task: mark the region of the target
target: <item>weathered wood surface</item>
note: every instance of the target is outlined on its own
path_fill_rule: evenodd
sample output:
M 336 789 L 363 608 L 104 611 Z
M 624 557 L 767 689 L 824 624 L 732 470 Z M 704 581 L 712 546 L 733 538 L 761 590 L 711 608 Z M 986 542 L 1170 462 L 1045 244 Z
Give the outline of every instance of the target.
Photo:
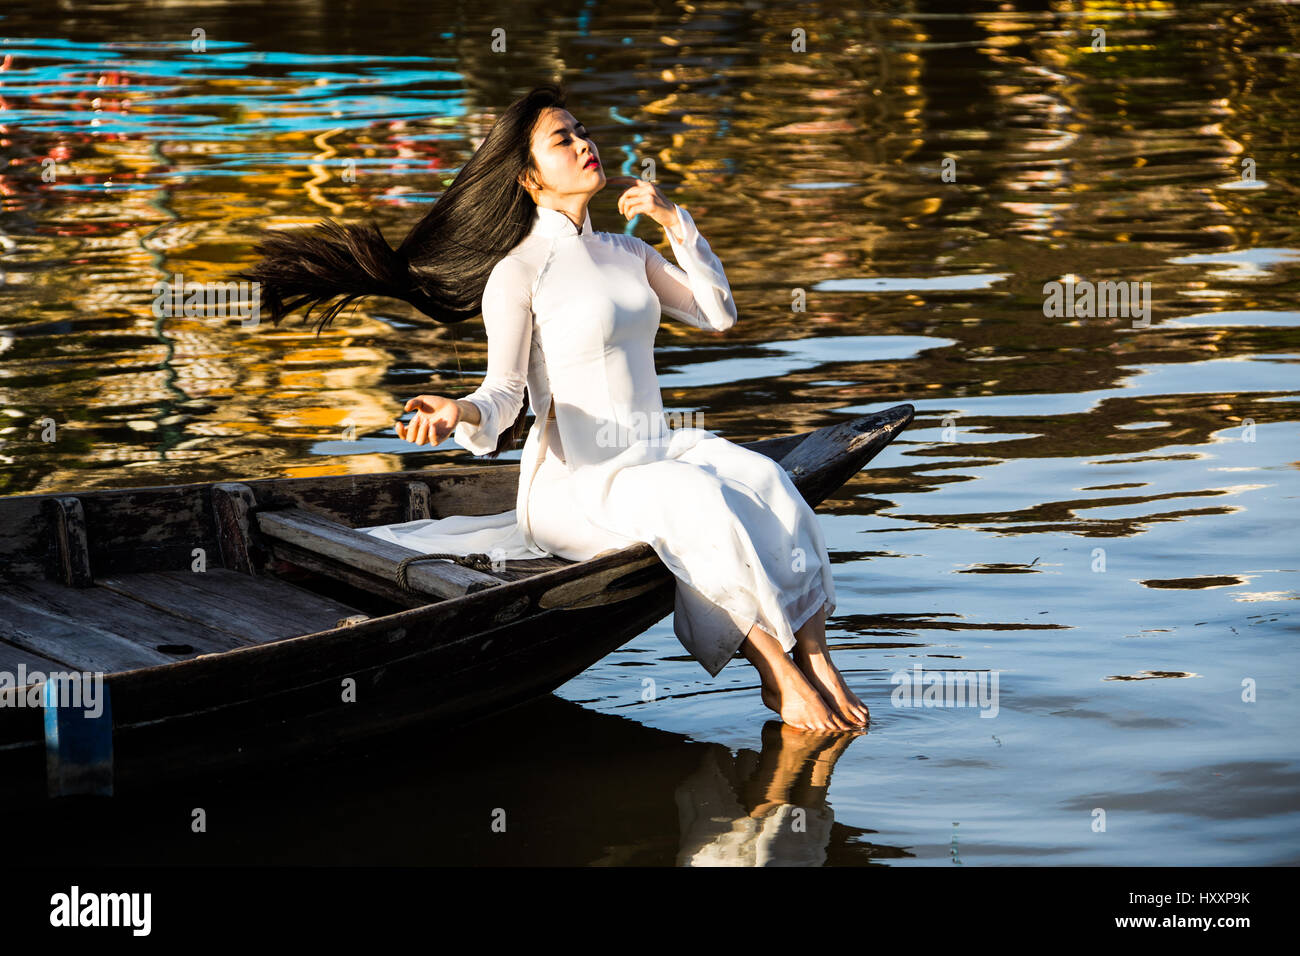
M 266 566 L 267 573 L 291 580 L 298 579 L 306 572 L 351 586 L 388 602 L 399 608 L 412 608 L 425 606 L 441 599 L 427 594 L 404 591 L 394 583 L 387 582 L 315 553 L 282 541 L 271 540 L 269 547 L 272 555 Z
M 0 670 L 14 676 L 10 679 L 16 680 L 18 668 L 20 664 L 24 665 L 28 673 L 35 671 L 44 672 L 67 669 L 65 664 L 54 659 L 0 640 Z
M 90 563 L 87 531 L 83 507 L 76 497 L 63 496 L 47 500 L 44 509 L 49 528 L 51 561 L 50 576 L 69 587 L 76 588 L 90 587 L 93 583 Z
M 252 491 L 260 508 L 303 507 L 355 528 L 408 520 L 408 482 L 423 482 L 429 489 L 430 517 L 497 514 L 514 508 L 518 483 L 518 462 L 478 466 L 450 465 L 421 470 L 367 475 L 259 479 L 240 482 Z M 221 553 L 212 498 L 213 482 L 182 485 L 78 492 L 89 531 L 89 560 L 92 572 L 111 574 L 187 568 L 194 548 L 202 548 L 214 557 Z M 65 495 L 49 494 L 0 497 L 0 574 L 17 577 L 43 573 L 47 563 L 47 523 L 42 511 L 45 502 Z M 806 433 L 743 444 L 777 460 L 805 438 Z
M 549 557 L 514 560 L 506 560 L 504 570 L 492 572 L 494 576 L 511 581 L 522 579 L 543 572 L 569 566 L 577 562 L 556 556 Z
M 449 466 L 427 470 L 372 475 L 253 480 L 241 483 L 252 491 L 258 508 L 273 509 L 301 507 L 351 527 L 370 526 L 407 520 L 412 506 L 410 484 L 418 481 L 428 487 L 431 516 L 497 514 L 514 507 L 518 475 L 518 463 L 475 467 Z M 136 489 L 87 491 L 79 494 L 88 533 L 88 552 L 91 575 L 188 569 L 197 547 L 214 556 L 221 554 L 212 483 L 197 484 Z M 43 574 L 48 562 L 49 539 L 45 503 L 65 495 L 28 495 L 0 498 L 0 578 Z M 813 432 L 743 444 L 779 461 Z
M 538 606 L 542 608 L 560 607 L 572 609 L 618 604 L 645 593 L 663 584 L 665 568 L 651 548 L 648 555 L 561 583 L 539 595 Z
M 618 552 L 499 587 L 494 593 L 472 595 L 283 641 L 253 646 L 110 676 L 118 733 L 131 725 L 207 716 L 225 710 L 253 707 L 261 714 L 301 690 L 317 708 L 338 708 L 340 679 L 355 676 L 361 689 L 412 687 L 425 699 L 425 710 L 449 714 L 482 706 L 483 702 L 549 691 L 596 660 L 644 628 L 638 623 L 651 614 L 657 620 L 672 610 L 672 577 L 661 565 L 654 568 L 661 585 L 650 606 L 644 593 L 612 605 L 588 607 L 592 595 L 580 591 L 570 595 L 572 608 L 566 606 L 564 585 L 593 573 L 599 575 L 625 564 L 657 559 L 648 544 L 637 544 Z M 0 710 L 0 753 L 21 733 Z M 352 712 L 363 725 L 373 717 L 378 698 L 368 697 L 368 707 Z M 507 679 L 499 686 L 469 678 L 480 671 Z M 624 590 L 616 573 L 608 583 L 613 593 Z M 640 585 L 638 569 L 628 573 Z M 543 594 L 550 608 L 538 607 Z
M 278 690 L 255 698 L 241 692 L 227 694 L 218 707 L 187 712 L 176 719 L 149 721 L 137 719 L 133 702 L 141 693 L 138 673 L 111 680 L 116 724 L 115 746 L 118 792 L 143 791 L 158 785 L 160 776 L 186 775 L 200 781 L 223 767 L 245 766 L 256 760 L 277 760 L 347 745 L 432 720 L 447 726 L 499 712 L 550 692 L 663 617 L 673 607 L 671 578 L 651 600 L 634 601 L 612 626 L 601 608 L 580 610 L 556 619 L 547 614 L 540 629 L 534 615 L 474 640 L 444 640 L 444 635 L 461 629 L 454 616 L 419 628 L 406 617 L 399 627 L 360 635 L 368 651 L 389 651 L 388 658 L 349 662 L 348 675 L 357 681 L 357 703 L 341 702 L 338 673 L 320 680 L 303 680 L 299 670 L 279 670 Z M 9 767 L 39 775 L 39 743 L 31 755 L 0 740 L 0 790 Z M 196 683 L 174 696 L 168 683 L 167 697 L 183 707 L 206 695 Z M 303 665 L 312 666 L 306 654 L 317 637 L 282 643 L 282 649 L 305 643 Z M 445 611 L 454 601 L 414 612 L 420 616 Z M 272 648 L 259 648 L 235 654 L 261 654 Z M 218 658 L 197 661 L 200 667 Z M 337 631 L 331 637 L 357 633 Z M 123 706 L 134 713 L 123 717 Z
M 813 432 L 806 432 L 741 443 L 743 447 L 756 451 L 778 461 L 806 439 Z
M 334 561 L 352 570 L 372 575 L 385 582 L 395 582 L 398 565 L 406 558 L 419 553 L 333 522 L 301 509 L 287 509 L 281 511 L 259 512 L 257 516 L 258 527 L 263 534 Z M 448 561 L 433 560 L 409 565 L 407 579 L 411 588 L 439 599 L 459 597 L 477 590 L 500 585 L 502 581 L 492 575 Z
M 841 486 L 893 440 L 912 420 L 914 413 L 913 405 L 903 404 L 847 422 L 817 430 L 779 460 L 806 499 L 819 502 Z
M 79 493 L 89 534 L 89 558 L 93 573 L 110 574 L 189 568 L 194 548 L 202 548 L 215 559 L 221 553 L 212 501 L 212 483 L 145 488 L 93 490 Z M 519 466 L 454 467 L 445 472 L 415 471 L 368 475 L 252 480 L 240 483 L 251 489 L 260 508 L 303 507 L 344 524 L 360 527 L 405 521 L 408 481 L 428 482 L 436 518 L 451 513 L 494 514 L 514 508 Z M 0 496 L 0 575 L 8 578 L 45 573 L 49 543 L 44 503 L 61 495 Z
M 218 568 L 211 568 L 204 572 L 177 571 L 126 575 L 100 580 L 100 587 L 143 605 L 193 622 L 226 635 L 231 647 L 262 643 L 333 628 L 338 621 L 361 612 L 350 606 L 309 592 L 282 581 L 259 577 L 255 578 Z
M 406 483 L 407 500 L 404 521 L 411 521 L 427 519 L 431 517 L 431 496 L 429 486 L 423 481 L 410 481 Z
M 27 593 L 19 595 L 9 588 L 0 593 L 0 640 L 65 664 L 70 669 L 109 673 L 175 662 L 176 658 L 121 636 L 82 618 L 75 617 L 65 610 Z
M 35 654 L 28 666 L 56 664 L 66 668 L 114 671 L 177 661 L 333 628 L 339 621 L 360 615 L 355 608 L 280 581 L 251 577 L 214 567 L 206 571 L 141 574 L 102 579 L 95 588 L 77 589 L 38 579 L 7 582 L 0 594 L 0 660 L 22 661 Z
M 224 568 L 247 575 L 257 575 L 257 561 L 251 535 L 251 515 L 256 507 L 256 500 L 251 489 L 246 485 L 234 483 L 223 483 L 212 486 L 211 497 L 221 560 Z
M 249 641 L 232 632 L 209 626 L 189 615 L 184 608 L 170 609 L 143 602 L 105 587 L 70 589 L 53 582 L 32 579 L 6 585 L 6 595 L 47 611 L 58 613 L 72 620 L 86 622 L 144 648 L 161 652 L 170 660 L 184 659 L 202 653 L 217 653 L 246 645 Z
M 674 581 L 648 544 L 641 543 L 582 562 L 573 562 L 480 592 L 301 636 L 112 675 L 116 740 L 143 766 L 163 753 L 173 760 L 216 763 L 212 753 L 218 742 L 229 759 L 238 759 L 239 748 L 274 732 L 277 747 L 289 739 L 304 747 L 320 746 L 320 739 L 360 738 L 415 719 L 453 719 L 510 705 L 551 690 L 672 611 Z M 0 711 L 0 759 L 40 749 L 39 727 L 28 713 Z M 386 477 L 387 515 L 353 502 L 369 524 L 402 520 L 406 480 L 429 480 L 426 474 Z M 792 479 L 812 505 L 834 461 L 824 461 Z M 338 688 L 344 677 L 355 677 L 360 694 L 357 704 L 342 704 Z M 241 584 L 258 580 L 218 571 Z M 218 604 L 226 614 L 237 597 Z M 260 507 L 266 507 L 263 495 L 254 488 Z M 843 464 L 858 469 L 865 458 Z M 184 605 L 194 615 L 194 602 Z

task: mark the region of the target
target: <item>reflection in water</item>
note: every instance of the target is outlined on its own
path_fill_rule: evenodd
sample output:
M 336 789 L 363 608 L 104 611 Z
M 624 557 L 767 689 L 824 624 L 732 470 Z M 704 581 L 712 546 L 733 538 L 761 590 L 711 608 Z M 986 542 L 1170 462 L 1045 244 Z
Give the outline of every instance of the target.
M 773 720 L 764 724 L 762 755 L 744 749 L 734 758 L 724 746 L 711 745 L 706 751 L 697 770 L 677 787 L 676 796 L 682 832 L 678 866 L 822 866 L 825 862 L 834 817 L 826 798 L 834 764 L 855 737 L 866 733 L 824 734 L 805 733 Z
M 832 820 L 826 799 L 831 767 L 856 733 L 792 742 L 773 720 L 764 730 L 761 756 L 744 750 L 734 759 L 728 750 L 550 697 L 482 722 L 455 729 L 411 729 L 368 746 L 328 754 L 314 766 L 262 768 L 257 774 L 195 781 L 159 791 L 140 783 L 109 800 L 64 800 L 31 808 L 31 825 L 15 836 L 14 852 L 65 854 L 88 862 L 303 863 L 349 862 L 361 865 L 680 865 L 693 837 L 680 822 L 684 808 L 691 819 L 734 814 L 766 829 L 765 848 L 750 855 L 769 866 L 787 860 L 839 866 L 910 857 L 903 848 L 865 841 L 873 832 Z M 177 809 L 202 805 L 231 839 L 194 842 L 187 826 L 176 827 Z M 708 805 L 708 773 L 716 773 L 731 796 Z M 807 834 L 795 829 L 800 809 L 806 809 Z M 492 826 L 504 812 L 504 830 Z

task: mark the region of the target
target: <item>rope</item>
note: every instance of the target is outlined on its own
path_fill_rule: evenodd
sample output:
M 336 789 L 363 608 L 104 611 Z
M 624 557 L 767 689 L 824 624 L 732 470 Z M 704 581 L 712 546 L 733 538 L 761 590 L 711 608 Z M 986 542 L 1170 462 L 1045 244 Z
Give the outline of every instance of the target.
M 493 570 L 491 557 L 485 553 L 473 553 L 466 555 L 462 555 L 451 553 L 428 553 L 430 554 L 413 555 L 404 559 L 399 563 L 396 573 L 396 584 L 405 591 L 413 592 L 408 580 L 408 568 L 413 563 L 436 559 L 448 559 L 456 563 L 482 571 L 489 572 Z

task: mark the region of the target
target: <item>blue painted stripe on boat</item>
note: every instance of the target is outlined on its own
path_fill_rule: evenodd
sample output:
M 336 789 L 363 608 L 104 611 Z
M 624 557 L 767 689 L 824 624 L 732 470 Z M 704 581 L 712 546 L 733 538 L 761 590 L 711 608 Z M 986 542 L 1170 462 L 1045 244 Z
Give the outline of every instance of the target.
M 55 797 L 82 794 L 113 796 L 113 724 L 109 684 L 101 678 L 97 683 L 95 708 L 87 707 L 84 695 L 78 703 L 61 706 L 56 682 L 47 680 L 43 687 L 47 782 L 48 796 Z

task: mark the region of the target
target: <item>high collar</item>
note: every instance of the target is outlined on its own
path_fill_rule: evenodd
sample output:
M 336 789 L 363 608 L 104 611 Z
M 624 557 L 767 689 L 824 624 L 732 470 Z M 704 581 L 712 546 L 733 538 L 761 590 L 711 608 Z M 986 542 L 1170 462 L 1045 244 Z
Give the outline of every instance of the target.
M 578 236 L 579 232 L 566 213 L 548 207 L 536 206 L 530 233 L 554 238 L 559 237 Z M 592 232 L 589 207 L 585 212 L 581 234 L 584 238 Z

